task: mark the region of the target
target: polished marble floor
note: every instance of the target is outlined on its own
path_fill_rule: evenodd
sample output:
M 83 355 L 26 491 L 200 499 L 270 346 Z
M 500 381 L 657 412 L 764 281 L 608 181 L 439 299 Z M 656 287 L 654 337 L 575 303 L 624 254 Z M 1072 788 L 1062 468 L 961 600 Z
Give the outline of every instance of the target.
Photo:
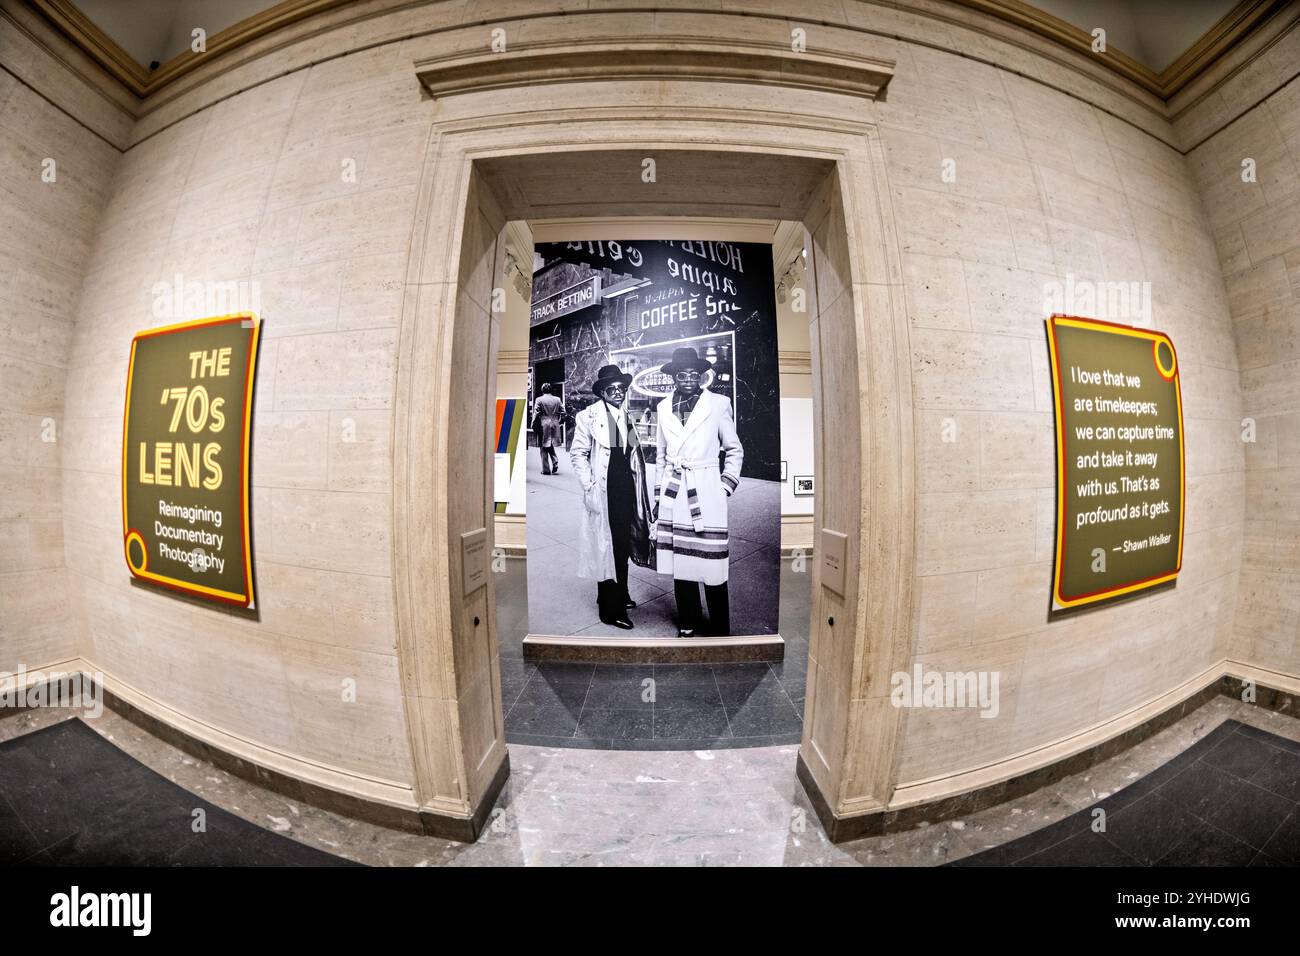
M 1219 696 L 1171 727 L 1112 759 L 1018 799 L 962 818 L 835 846 L 828 841 L 794 773 L 796 746 L 680 751 L 601 750 L 511 745 L 511 774 L 479 842 L 468 845 L 390 830 L 309 806 L 255 786 L 173 748 L 110 711 L 86 724 L 128 754 L 204 802 L 311 848 L 370 865 L 600 865 L 927 866 L 953 862 L 1026 836 L 1092 807 L 1162 767 L 1230 720 L 1300 743 L 1300 721 Z M 12 739 L 74 716 L 67 711 L 37 710 L 0 720 L 0 739 Z M 1203 862 L 1230 862 L 1210 855 Z
M 530 663 L 524 659 L 522 641 L 528 630 L 528 591 L 525 560 L 511 559 L 495 580 L 507 742 L 554 747 L 644 750 L 700 750 L 797 744 L 801 738 L 807 668 L 811 577 L 788 558 L 780 562 L 780 632 L 785 642 L 784 659 L 769 663 L 645 665 L 613 665 L 590 663 Z

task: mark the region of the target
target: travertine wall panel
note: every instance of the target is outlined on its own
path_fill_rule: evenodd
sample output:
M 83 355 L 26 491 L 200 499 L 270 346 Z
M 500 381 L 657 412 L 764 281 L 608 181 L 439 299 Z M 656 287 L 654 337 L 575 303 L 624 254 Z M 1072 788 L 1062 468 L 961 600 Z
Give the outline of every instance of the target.
M 118 151 L 54 104 L 59 101 L 82 105 L 91 116 L 111 123 L 114 108 L 79 99 L 86 92 L 4 18 L 0 22 L 0 167 L 0 534 L 6 542 L 0 561 L 0 672 L 39 667 L 76 657 L 78 625 L 70 603 L 65 554 L 62 454 L 67 442 L 80 439 L 65 417 L 73 343 L 82 267 L 90 255 L 99 219 L 108 199 Z M 44 78 L 42 94 L 26 84 Z
M 391 435 L 397 324 L 418 179 L 433 104 L 400 94 L 386 72 L 397 54 L 391 45 L 288 74 L 197 113 L 130 148 L 122 161 L 88 265 L 68 384 L 73 388 L 64 458 L 64 508 L 72 575 L 82 608 L 86 657 L 166 707 L 266 747 L 352 774 L 410 785 L 410 752 L 398 680 L 392 582 Z M 254 562 L 259 594 L 259 613 L 253 620 L 132 587 L 121 564 L 118 490 L 123 385 L 131 334 L 145 328 L 236 308 L 256 308 L 265 321 L 255 392 L 254 457 Z M 193 285 L 206 294 L 232 288 L 240 297 L 194 303 L 188 296 Z
M 84 131 L 119 150 L 127 144 L 134 121 L 131 109 L 132 95 L 123 90 L 97 87 L 86 82 L 84 77 L 100 75 L 90 58 L 61 37 L 54 34 L 35 11 L 18 0 L 1 0 L 0 5 L 0 61 L 6 74 L 0 88 L 14 77 L 28 88 L 36 91 L 51 110 L 76 119 Z M 51 122 L 62 125 L 64 120 L 53 120 L 43 110 L 27 133 L 48 132 Z M 102 169 L 103 174 L 111 175 L 111 169 Z
M 937 51 L 904 45 L 887 102 L 878 105 L 902 248 L 912 347 L 919 493 L 917 539 L 918 631 L 913 662 L 927 670 L 999 672 L 999 715 L 979 718 L 977 711 L 911 709 L 907 713 L 897 766 L 898 783 L 938 777 L 1002 760 L 1113 718 L 1164 693 L 1225 657 L 1235 609 L 1237 551 L 1224 545 L 1242 534 L 1245 460 L 1239 433 L 1240 390 L 1232 329 L 1212 231 L 1186 160 L 1160 141 L 1080 100 L 1021 77 Z M 1066 283 L 1147 282 L 1150 316 L 1134 296 L 1128 315 L 1108 315 L 1087 304 L 1072 311 L 1169 331 L 1179 350 L 1184 386 L 1188 478 L 1186 557 L 1191 573 L 1174 591 L 1048 623 L 1055 498 L 1054 427 L 1044 325 L 1053 288 L 1064 294 Z
M 1300 60 L 1300 31 L 1281 25 L 1283 32 L 1259 54 L 1243 61 L 1232 79 L 1197 99 L 1194 106 L 1183 108 L 1173 123 L 1181 148 L 1196 151 L 1206 140 L 1220 132 L 1228 124 L 1243 117 L 1255 109 L 1261 100 L 1270 96 L 1294 78 L 1296 65 Z M 1230 54 L 1231 59 L 1239 58 Z
M 1234 329 L 1242 395 L 1239 413 L 1227 417 L 1212 446 L 1200 449 L 1203 456 L 1219 461 L 1232 441 L 1245 439 L 1244 526 L 1240 544 L 1242 567 L 1231 653 L 1232 659 L 1294 677 L 1300 674 L 1300 437 L 1300 232 L 1300 81 L 1277 72 L 1279 51 L 1298 49 L 1300 31 L 1293 30 L 1251 68 L 1234 77 L 1217 94 L 1188 114 L 1187 123 L 1197 129 L 1213 121 L 1221 102 L 1238 102 L 1249 110 L 1194 150 L 1189 158 L 1215 237 Z M 1253 179 L 1242 167 L 1253 159 Z

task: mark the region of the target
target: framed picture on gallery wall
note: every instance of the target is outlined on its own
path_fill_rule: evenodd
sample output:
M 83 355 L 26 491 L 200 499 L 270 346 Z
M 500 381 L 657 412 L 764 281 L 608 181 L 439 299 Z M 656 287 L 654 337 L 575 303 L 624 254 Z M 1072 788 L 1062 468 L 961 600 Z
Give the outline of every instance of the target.
M 814 476 L 794 476 L 794 483 L 793 494 L 797 497 L 805 497 L 814 495 Z
M 780 481 L 787 481 L 787 462 L 783 460 L 780 464 Z
M 686 598 L 704 581 L 709 587 L 708 637 L 769 638 L 778 634 L 781 565 L 776 547 L 731 563 L 728 538 L 775 541 L 780 537 L 782 489 L 780 373 L 771 245 L 728 241 L 639 239 L 536 243 L 541 265 L 533 274 L 529 356 L 535 387 L 561 399 L 566 428 L 552 448 L 555 469 L 530 456 L 526 490 L 530 537 L 541 527 L 569 545 L 569 558 L 530 561 L 527 570 L 529 644 L 561 639 L 571 646 L 633 641 L 679 648 L 683 639 L 705 634 L 704 620 Z M 615 473 L 610 456 L 618 448 L 629 474 Z M 651 601 L 642 590 L 651 580 L 667 600 Z M 737 488 L 744 505 L 726 503 Z

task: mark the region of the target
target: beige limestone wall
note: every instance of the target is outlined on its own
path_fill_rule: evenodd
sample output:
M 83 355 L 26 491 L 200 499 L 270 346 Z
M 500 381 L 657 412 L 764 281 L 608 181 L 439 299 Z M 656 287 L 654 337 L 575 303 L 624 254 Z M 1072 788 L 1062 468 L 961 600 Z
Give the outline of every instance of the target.
M 66 553 L 84 631 L 85 656 L 108 674 L 169 710 L 233 737 L 355 777 L 410 785 L 411 759 L 398 678 L 391 557 L 391 432 L 397 333 L 419 172 L 429 135 L 432 105 L 416 95 L 408 64 L 389 46 L 290 73 L 200 111 L 131 147 L 123 157 L 85 274 L 82 303 L 67 376 L 69 435 L 63 454 Z M 132 585 L 122 565 L 118 475 L 124 382 L 130 341 L 136 330 L 254 305 L 265 320 L 255 388 L 253 463 L 254 557 L 258 602 L 256 619 Z M 238 283 L 243 302 L 177 303 L 173 289 L 207 291 Z M 355 681 L 356 702 L 346 699 L 346 681 Z
M 908 710 L 896 767 L 902 785 L 982 767 L 1114 719 L 1205 671 L 1226 656 L 1233 629 L 1244 515 L 1244 458 L 1238 434 L 1242 405 L 1233 335 L 1211 229 L 1185 158 L 1152 136 L 1075 97 L 1016 75 L 939 51 L 904 45 L 887 101 L 878 107 L 902 248 L 912 339 L 918 480 L 917 627 L 912 665 L 936 671 L 999 671 L 1001 708 L 994 719 L 972 710 Z M 1072 277 L 1076 283 L 1149 282 L 1151 325 L 1173 336 L 1182 366 L 1188 474 L 1184 570 L 1176 589 L 1048 623 L 1055 498 L 1054 428 L 1044 320 L 1048 290 Z M 1077 308 L 1075 312 L 1140 325 L 1142 312 L 1116 316 Z M 954 160 L 955 180 L 943 181 L 944 160 Z
M 47 91 L 37 92 L 23 78 L 55 72 L 48 57 L 0 18 L 0 225 L 0 537 L 5 543 L 0 552 L 0 670 L 35 669 L 77 656 L 77 628 L 69 613 L 68 573 L 65 567 L 62 453 L 67 444 L 85 438 L 64 416 L 67 371 L 71 357 L 82 267 L 89 255 L 119 151 L 55 105 L 73 84 L 52 80 Z
M 1221 96 L 1199 107 L 1213 119 L 1222 115 L 1222 102 L 1263 95 L 1259 103 L 1209 138 L 1189 155 L 1217 244 L 1235 334 L 1241 378 L 1243 420 L 1239 425 L 1245 451 L 1245 517 L 1241 578 L 1231 659 L 1295 678 L 1300 675 L 1300 80 L 1278 77 L 1271 85 L 1242 89 L 1249 76 L 1233 78 Z M 1296 50 L 1300 31 L 1295 29 L 1281 47 Z M 1255 180 L 1249 182 L 1242 164 L 1253 159 Z

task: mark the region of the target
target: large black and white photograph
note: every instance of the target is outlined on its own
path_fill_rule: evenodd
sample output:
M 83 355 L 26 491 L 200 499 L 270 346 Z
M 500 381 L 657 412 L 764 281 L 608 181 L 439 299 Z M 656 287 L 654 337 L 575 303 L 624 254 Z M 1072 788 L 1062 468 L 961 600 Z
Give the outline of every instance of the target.
M 780 561 L 780 404 L 772 247 L 755 243 L 661 240 L 538 243 L 530 315 L 530 433 L 527 460 L 528 630 L 533 635 L 686 640 L 777 634 Z

